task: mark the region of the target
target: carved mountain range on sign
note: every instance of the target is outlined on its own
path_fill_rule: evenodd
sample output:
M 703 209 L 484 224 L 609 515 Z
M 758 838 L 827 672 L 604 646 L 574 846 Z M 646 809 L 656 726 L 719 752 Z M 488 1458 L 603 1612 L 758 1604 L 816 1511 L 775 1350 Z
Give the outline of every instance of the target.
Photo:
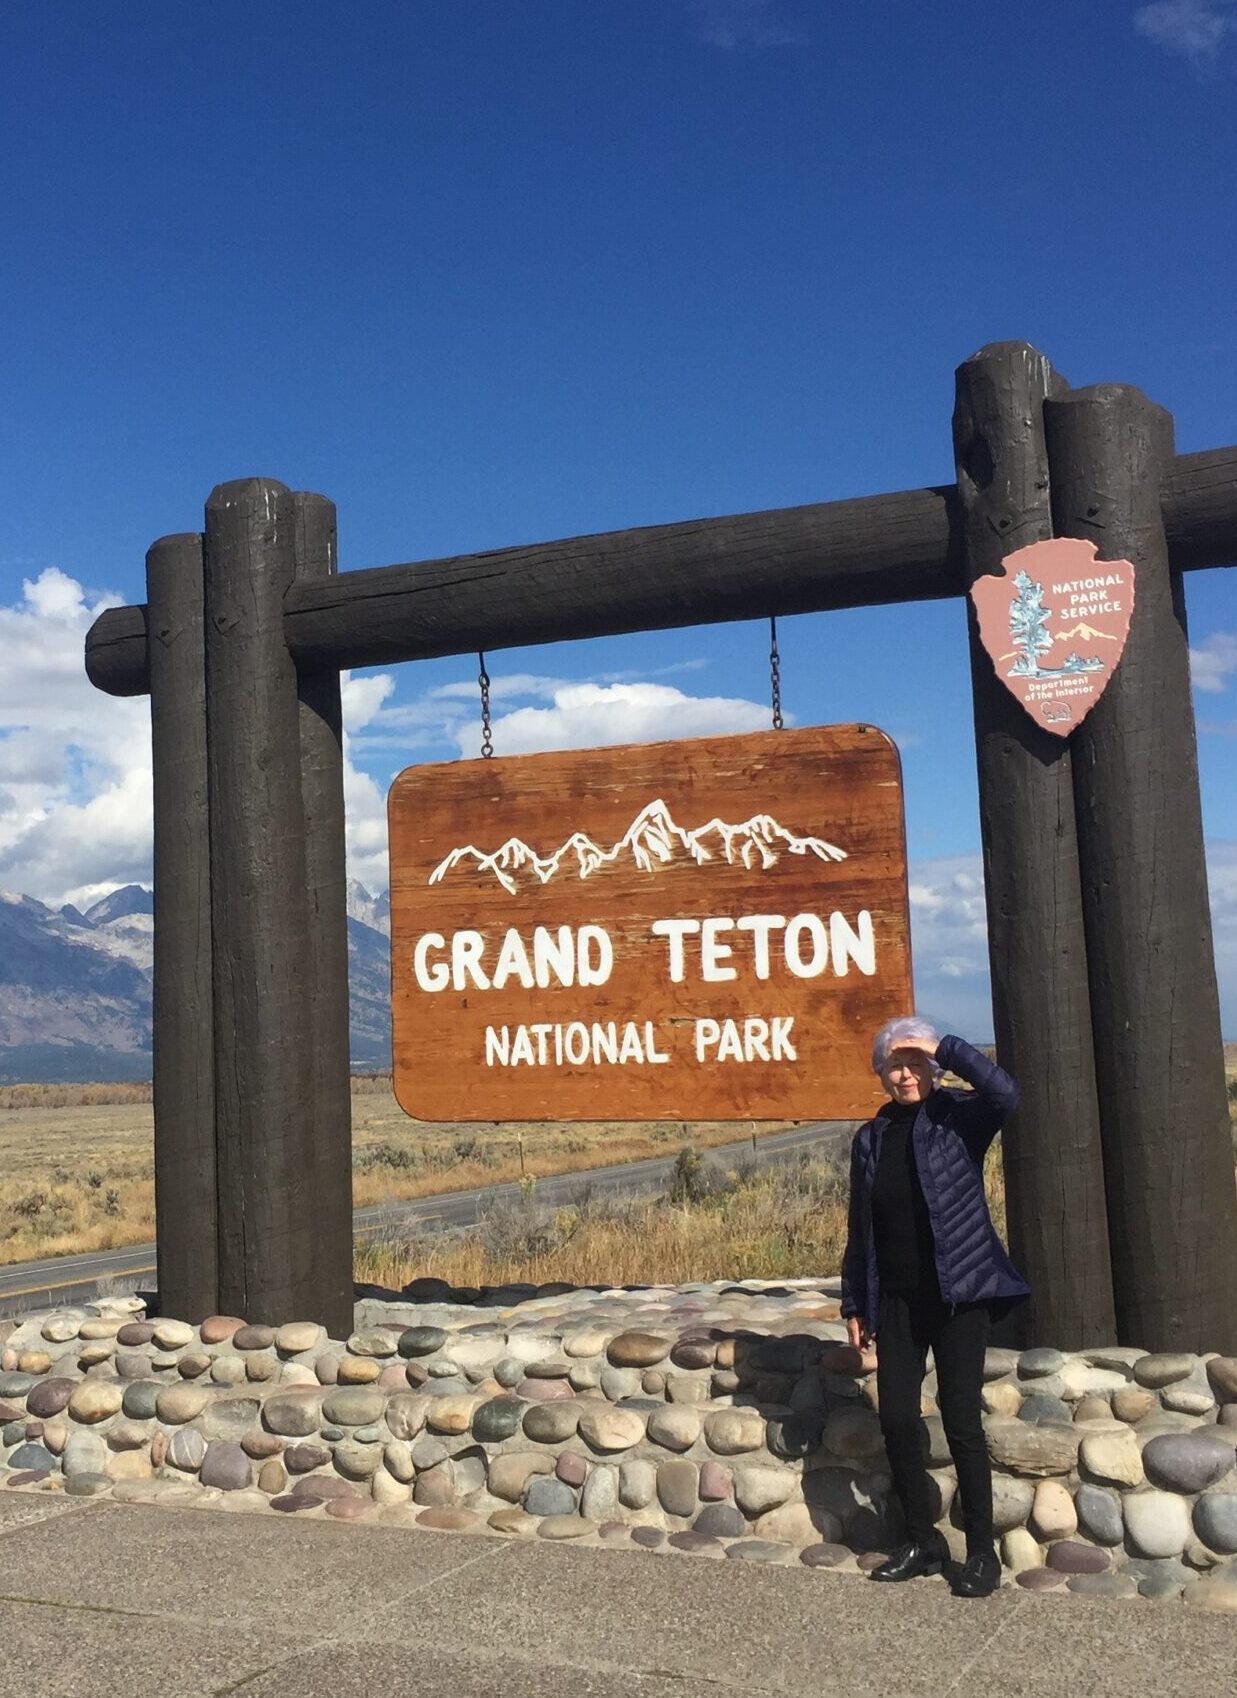
M 845 860 L 847 852 L 821 839 L 794 835 L 769 814 L 759 813 L 740 823 L 728 823 L 716 817 L 689 831 L 677 825 L 663 799 L 656 799 L 643 807 L 625 833 L 610 848 L 603 848 L 582 832 L 574 832 L 551 854 L 544 857 L 515 835 L 489 853 L 469 844 L 452 850 L 431 872 L 428 883 L 437 883 L 458 866 L 470 866 L 478 873 L 491 873 L 510 894 L 519 890 L 521 879 L 531 878 L 544 885 L 558 874 L 574 872 L 583 880 L 603 867 L 629 861 L 643 872 L 686 859 L 698 864 L 717 861 L 767 869 L 785 854 L 814 855 L 823 861 Z

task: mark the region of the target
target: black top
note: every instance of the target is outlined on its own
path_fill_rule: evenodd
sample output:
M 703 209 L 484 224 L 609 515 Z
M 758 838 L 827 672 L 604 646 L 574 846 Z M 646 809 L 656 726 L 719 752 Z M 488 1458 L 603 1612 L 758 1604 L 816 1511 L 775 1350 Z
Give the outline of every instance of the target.
M 912 1131 L 919 1104 L 890 1104 L 883 1112 L 885 1120 L 881 1151 L 871 1193 L 872 1224 L 878 1274 L 882 1291 L 901 1293 L 939 1293 L 935 1256 L 935 1245 L 929 1214 L 914 1159 Z

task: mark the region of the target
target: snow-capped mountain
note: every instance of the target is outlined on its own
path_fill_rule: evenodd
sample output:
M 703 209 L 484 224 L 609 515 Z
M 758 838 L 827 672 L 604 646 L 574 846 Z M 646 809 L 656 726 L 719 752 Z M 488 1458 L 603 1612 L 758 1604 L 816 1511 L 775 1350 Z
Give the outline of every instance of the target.
M 349 917 L 372 929 L 389 937 L 390 931 L 390 912 L 389 893 L 385 890 L 374 896 L 356 880 L 349 879 L 346 886 L 347 910 Z
M 0 892 L 0 1081 L 108 1080 L 150 1078 L 150 1036 L 153 947 L 153 896 L 145 887 L 131 884 L 110 893 L 83 912 L 67 905 L 58 911 L 28 896 Z M 357 1069 L 384 1069 L 390 1065 L 389 964 L 389 905 L 386 892 L 375 896 L 353 880 L 348 885 L 348 934 L 352 1064 Z
M 83 917 L 86 924 L 97 927 L 135 916 L 154 916 L 153 893 L 142 885 L 132 884 L 115 890 L 95 903 Z M 61 909 L 62 914 L 77 911 Z
M 478 873 L 491 873 L 511 894 L 519 889 L 521 875 L 530 875 L 543 885 L 562 871 L 585 879 L 604 867 L 629 859 L 644 873 L 686 857 L 698 865 L 717 860 L 752 867 L 770 868 L 783 854 L 814 855 L 823 861 L 845 860 L 847 852 L 820 838 L 794 835 L 767 812 L 730 824 L 716 817 L 689 831 L 678 825 L 665 802 L 658 797 L 644 806 L 617 842 L 604 849 L 583 832 L 574 832 L 551 854 L 543 856 L 518 837 L 510 837 L 498 849 L 487 852 L 469 844 L 452 850 L 431 872 L 428 883 L 438 883 L 461 864 Z
M 127 933 L 127 916 L 94 925 L 93 910 L 58 912 L 27 896 L 0 893 L 0 1079 L 36 1082 L 57 1079 L 149 1077 L 150 1060 L 150 985 L 149 950 L 144 964 L 133 961 L 134 940 Z

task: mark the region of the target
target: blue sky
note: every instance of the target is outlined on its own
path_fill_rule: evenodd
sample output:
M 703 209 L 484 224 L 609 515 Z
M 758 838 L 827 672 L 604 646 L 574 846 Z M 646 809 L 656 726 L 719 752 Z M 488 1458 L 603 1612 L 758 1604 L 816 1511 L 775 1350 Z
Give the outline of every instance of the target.
M 81 636 L 102 601 L 143 599 L 143 553 L 157 535 L 196 527 L 213 483 L 258 472 L 336 500 L 344 570 L 585 532 L 949 482 L 954 366 L 986 341 L 1020 337 L 1042 348 L 1071 382 L 1131 381 L 1174 412 L 1182 452 L 1237 441 L 1233 185 L 1237 148 L 1237 6 L 1230 0 L 924 6 L 921 0 L 412 0 L 367 4 L 10 0 L 0 15 L 0 178 L 8 219 L 0 291 L 7 341 L 0 401 L 0 884 L 58 901 L 149 874 L 149 768 L 144 704 L 107 702 L 80 679 Z M 986 1036 L 979 840 L 963 609 L 939 603 L 782 621 L 785 707 L 796 723 L 870 719 L 903 746 L 920 1001 L 942 1018 Z M 499 751 L 647 735 L 659 725 L 718 732 L 767 722 L 767 630 L 730 626 L 493 654 Z M 382 794 L 398 769 L 475 750 L 474 662 L 463 658 L 350 680 L 350 856 L 358 878 L 382 883 Z M 1188 578 L 1205 815 L 1228 1032 L 1237 1036 L 1237 802 L 1227 773 L 1237 733 L 1237 583 L 1231 571 Z

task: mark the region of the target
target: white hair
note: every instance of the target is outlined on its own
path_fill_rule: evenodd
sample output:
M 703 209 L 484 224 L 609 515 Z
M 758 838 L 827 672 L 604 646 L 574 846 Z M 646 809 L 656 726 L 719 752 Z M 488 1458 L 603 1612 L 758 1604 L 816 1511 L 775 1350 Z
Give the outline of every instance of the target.
M 918 1016 L 911 1015 L 896 1018 L 887 1022 L 876 1034 L 873 1041 L 871 1061 L 873 1071 L 879 1074 L 884 1069 L 890 1052 L 905 1046 L 935 1050 L 941 1039 L 930 1022 Z M 932 1063 L 936 1072 L 941 1071 Z

